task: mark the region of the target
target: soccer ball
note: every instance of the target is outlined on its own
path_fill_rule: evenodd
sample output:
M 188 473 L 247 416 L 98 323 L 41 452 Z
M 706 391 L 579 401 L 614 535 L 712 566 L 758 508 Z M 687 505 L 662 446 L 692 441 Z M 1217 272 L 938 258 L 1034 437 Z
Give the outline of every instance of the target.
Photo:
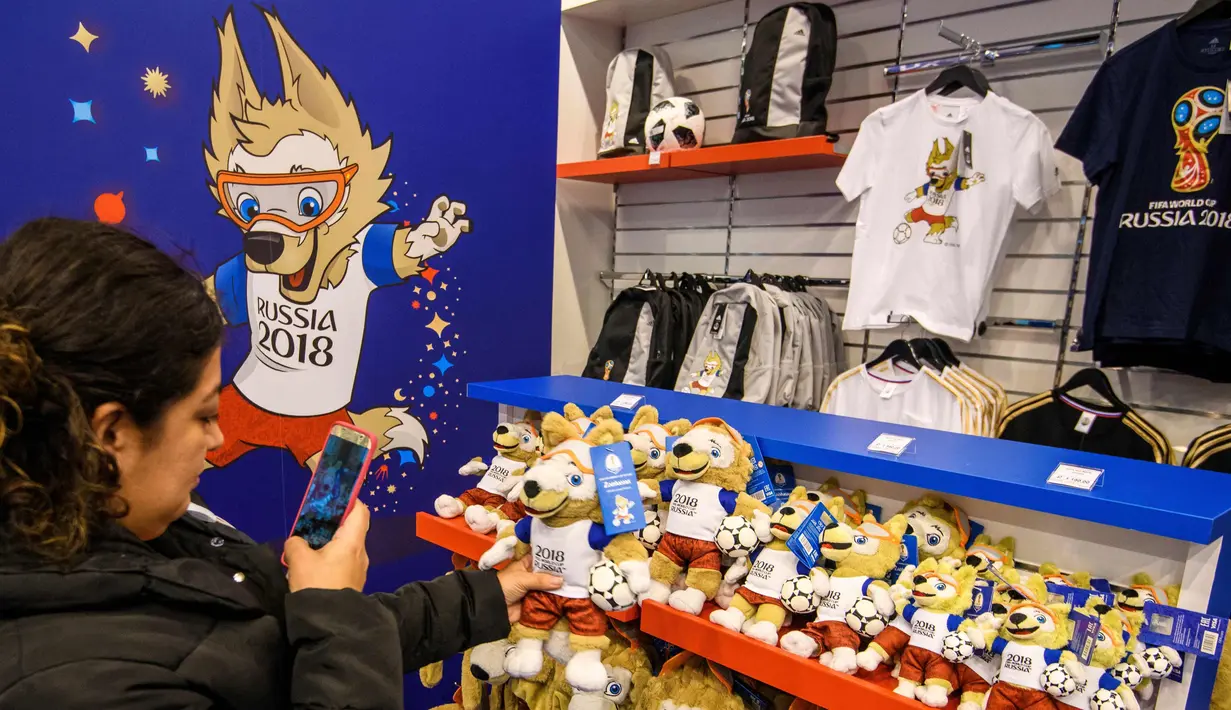
M 1124 710 L 1126 706 L 1121 696 L 1114 691 L 1103 688 L 1098 688 L 1092 696 L 1089 702 L 1089 710 Z
M 815 611 L 818 605 L 818 601 L 814 586 L 810 578 L 804 574 L 792 578 L 783 583 L 780 593 L 780 599 L 786 609 L 794 614 L 806 614 Z
M 591 601 L 604 611 L 619 611 L 630 608 L 636 603 L 637 598 L 629 585 L 625 575 L 611 559 L 603 559 L 592 567 L 589 573 L 588 589 Z
M 647 550 L 652 551 L 656 550 L 663 535 L 661 519 L 657 511 L 646 509 L 645 514 L 646 526 L 635 533 L 637 538 Z
M 1042 689 L 1054 697 L 1065 697 L 1075 692 L 1077 688 L 1076 682 L 1065 666 L 1059 663 L 1054 663 L 1047 666 L 1041 675 L 1040 682 Z
M 1172 664 L 1158 647 L 1149 647 L 1140 653 L 1138 657 L 1145 667 L 1146 673 L 1149 677 L 1156 679 L 1164 678 L 1170 675 L 1173 669 Z
M 646 119 L 646 143 L 652 151 L 669 152 L 699 148 L 703 142 L 705 130 L 705 116 L 693 100 L 681 97 L 671 97 L 660 102 L 652 108 Z
M 901 223 L 894 229 L 893 236 L 893 241 L 898 244 L 904 243 L 912 236 L 912 228 L 910 224 L 905 223 Z
M 864 596 L 857 599 L 847 611 L 845 615 L 845 619 L 849 627 L 864 637 L 874 637 L 884 630 L 888 620 L 880 614 L 874 602 L 871 598 Z
M 946 635 L 942 641 L 942 656 L 947 660 L 953 663 L 962 663 L 973 656 L 975 650 L 968 635 L 960 631 L 955 631 Z
M 723 519 L 715 536 L 715 542 L 722 553 L 734 558 L 747 557 L 760 542 L 753 527 L 748 519 L 743 516 L 733 515 Z
M 1115 665 L 1109 672 L 1112 676 L 1120 681 L 1130 688 L 1135 688 L 1142 683 L 1143 677 L 1141 670 L 1135 665 L 1131 663 L 1123 662 Z

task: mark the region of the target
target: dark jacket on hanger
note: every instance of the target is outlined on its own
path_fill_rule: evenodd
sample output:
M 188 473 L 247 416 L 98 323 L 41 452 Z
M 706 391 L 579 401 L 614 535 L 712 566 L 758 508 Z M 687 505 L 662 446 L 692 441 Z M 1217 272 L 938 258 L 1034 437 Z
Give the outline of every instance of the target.
M 86 557 L 66 570 L 0 553 L 0 710 L 64 710 L 114 708 L 146 710 L 402 709 L 403 674 L 472 646 L 504 637 L 510 631 L 503 594 L 493 572 L 459 572 L 431 582 L 409 584 L 392 594 L 365 595 L 352 591 L 307 590 L 290 593 L 277 555 L 228 526 L 188 514 L 155 541 L 143 542 L 117 525 L 95 539 Z

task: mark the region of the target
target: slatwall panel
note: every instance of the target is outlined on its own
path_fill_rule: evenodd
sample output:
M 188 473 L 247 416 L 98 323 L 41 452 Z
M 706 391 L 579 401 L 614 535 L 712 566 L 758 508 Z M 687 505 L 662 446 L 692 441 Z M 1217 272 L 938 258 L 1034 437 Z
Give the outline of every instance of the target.
M 857 204 L 846 204 L 834 185 L 835 169 L 620 187 L 617 193 L 615 272 L 670 271 L 741 274 L 750 268 L 759 272 L 849 278 Z M 1189 3 L 1164 0 L 911 0 L 903 23 L 904 0 L 851 0 L 833 3 L 839 31 L 836 71 L 828 102 L 830 130 L 841 135 L 840 148 L 848 149 L 863 118 L 894 99 L 895 84 L 884 76 L 883 67 L 900 61 L 954 55 L 956 47 L 937 35 L 939 22 L 990 45 L 1091 30 L 1114 29 L 1115 46 L 1124 47 L 1180 13 Z M 1078 162 L 1058 153 L 1063 188 L 1036 214 L 1019 211 L 1010 229 L 1006 254 L 995 276 L 989 317 L 1064 321 L 1074 265 L 1079 273 L 1070 317 L 1074 332 L 1081 323 L 1090 236 L 1087 228 L 1081 256 L 1073 263 L 1088 190 Z M 666 49 L 676 67 L 678 92 L 697 101 L 707 116 L 706 146 L 730 142 L 737 103 L 741 49 L 751 40 L 756 21 L 782 0 L 729 0 L 718 5 L 626 28 L 626 47 L 657 45 Z M 995 327 L 970 344 L 953 343 L 959 356 L 1000 382 L 1017 398 L 1052 387 L 1058 373 L 1063 378 L 1091 363 L 1089 353 L 1068 353 L 1059 330 Z M 1101 62 L 1101 49 L 1083 49 L 1004 61 L 983 69 L 997 92 L 1038 115 L 1057 138 Z M 1196 435 L 1231 420 L 1231 388 L 1161 371 L 1111 372 L 1121 394 L 1182 448 Z M 923 335 L 918 325 L 870 332 L 869 341 L 872 353 L 894 338 Z M 897 88 L 899 98 L 928 84 L 935 73 L 901 76 Z M 849 362 L 863 360 L 863 334 L 846 332 Z M 816 289 L 839 313 L 845 309 L 845 288 Z M 631 285 L 617 280 L 615 290 Z M 1093 201 L 1084 216 L 1093 217 Z

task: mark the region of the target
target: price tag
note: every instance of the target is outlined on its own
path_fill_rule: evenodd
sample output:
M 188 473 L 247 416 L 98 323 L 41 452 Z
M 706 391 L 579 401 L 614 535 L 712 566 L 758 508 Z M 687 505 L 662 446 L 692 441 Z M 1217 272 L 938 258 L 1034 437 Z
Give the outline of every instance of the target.
M 1096 415 L 1090 412 L 1083 412 L 1074 428 L 1075 431 L 1084 434 L 1088 434 L 1093 424 L 1096 419 Z
M 610 403 L 613 409 L 628 410 L 632 410 L 639 406 L 644 400 L 643 396 L 632 394 L 622 394 Z
M 910 437 L 889 434 L 885 433 L 878 436 L 867 448 L 868 451 L 879 453 L 884 453 L 896 456 L 900 455 L 914 439 Z
M 1103 470 L 1062 463 L 1051 473 L 1046 482 L 1053 485 L 1059 485 L 1089 491 L 1093 489 L 1102 475 Z
M 1069 616 L 1074 625 L 1068 649 L 1073 652 L 1082 665 L 1089 665 L 1096 643 L 1100 627 L 1100 621 L 1098 616 L 1086 614 L 1080 611 L 1072 610 Z
M 645 527 L 645 517 L 629 443 L 622 441 L 609 445 L 592 447 L 591 453 L 595 474 L 595 481 L 605 529 L 609 535 L 632 532 Z
M 661 165 L 662 155 L 660 151 L 652 151 L 649 155 L 649 165 L 654 166 Z
M 1145 618 L 1139 637 L 1146 645 L 1159 646 L 1169 646 L 1178 650 L 1217 660 L 1220 656 L 1228 629 L 1228 620 L 1193 611 L 1147 602 L 1144 608 Z

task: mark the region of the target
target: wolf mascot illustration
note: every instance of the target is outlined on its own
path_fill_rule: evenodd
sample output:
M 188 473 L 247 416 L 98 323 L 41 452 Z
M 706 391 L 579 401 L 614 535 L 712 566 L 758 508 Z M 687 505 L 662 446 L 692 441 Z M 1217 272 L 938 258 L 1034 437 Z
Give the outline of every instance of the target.
M 223 467 L 256 447 L 282 448 L 311 469 L 332 421 L 348 420 L 377 436 L 380 450 L 409 449 L 422 465 L 428 442 L 424 427 L 403 408 L 379 407 L 363 412 L 349 411 L 362 346 L 369 296 L 375 288 L 401 283 L 424 270 L 424 260 L 449 249 L 471 226 L 465 205 L 442 196 L 435 199 L 425 222 L 411 228 L 373 222 L 390 208 L 381 200 L 393 178 L 384 174 L 391 148 L 390 139 L 378 145 L 332 77 L 309 58 L 273 12 L 263 12 L 274 39 L 282 81 L 282 98 L 266 98 L 254 83 L 237 34 L 230 11 L 217 29 L 222 61 L 213 96 L 209 144 L 203 153 L 220 213 L 240 228 L 243 252 L 222 264 L 206 282 L 230 325 L 250 325 L 251 350 L 222 395 L 220 422 L 228 443 L 208 456 L 210 464 Z

